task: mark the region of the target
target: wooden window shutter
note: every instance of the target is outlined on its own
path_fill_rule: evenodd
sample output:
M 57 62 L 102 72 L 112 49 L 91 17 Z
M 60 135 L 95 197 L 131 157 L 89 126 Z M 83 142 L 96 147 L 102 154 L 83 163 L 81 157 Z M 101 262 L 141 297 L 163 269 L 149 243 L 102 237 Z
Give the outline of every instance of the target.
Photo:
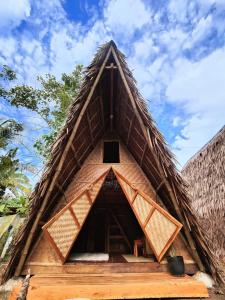
M 166 252 L 171 245 L 174 240 L 179 232 L 182 226 L 183 225 L 161 207 L 154 201 L 150 199 L 147 195 L 136 189 L 128 182 L 128 180 L 121 175 L 116 171 L 114 171 L 117 178 L 132 208 L 143 231 L 158 261 L 160 262 Z
M 45 235 L 57 253 L 63 263 L 65 262 L 76 239 L 83 225 L 94 202 L 108 173 L 108 169 L 106 173 L 105 171 L 101 176 L 75 199 L 68 204 L 42 227 Z

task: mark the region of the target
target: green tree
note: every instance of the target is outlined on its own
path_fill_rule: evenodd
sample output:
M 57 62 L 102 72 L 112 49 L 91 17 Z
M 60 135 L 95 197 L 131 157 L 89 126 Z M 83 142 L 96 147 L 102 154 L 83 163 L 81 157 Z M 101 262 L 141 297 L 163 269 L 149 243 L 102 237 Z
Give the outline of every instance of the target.
M 23 195 L 29 193 L 30 189 L 29 181 L 27 177 L 19 171 L 20 165 L 21 165 L 19 161 L 16 157 L 17 152 L 17 148 L 11 146 L 11 142 L 19 135 L 23 129 L 22 124 L 13 119 L 0 119 L 0 197 L 1 201 L 7 189 L 11 191 L 14 196 Z M 1 81 L 0 88 L 0 97 L 7 97 L 7 91 L 5 88 L 6 82 L 14 80 L 16 77 L 15 73 L 9 68 L 6 66 L 1 67 L 0 76 Z
M 34 147 L 37 149 L 38 153 L 44 157 L 44 159 L 48 159 L 49 157 L 51 146 L 64 123 L 70 106 L 77 94 L 82 80 L 82 65 L 77 65 L 71 74 L 62 73 L 61 80 L 57 80 L 55 76 L 47 73 L 45 76 L 40 76 L 37 78 L 40 84 L 40 88 L 36 89 L 27 85 L 18 85 L 11 88 L 6 92 L 4 94 L 5 99 L 12 105 L 18 107 L 25 107 L 39 114 L 48 125 L 48 130 L 46 134 L 44 134 L 35 142 Z
M 1 152 L 0 159 L 0 199 L 5 193 L 5 191 L 9 186 L 10 175 L 11 176 L 17 172 L 19 164 L 19 160 L 17 159 L 16 158 L 17 148 L 7 149 L 7 147 L 11 140 L 22 131 L 22 125 L 18 123 L 14 120 L 2 120 L 0 124 L 0 148 Z M 11 187 L 13 185 L 11 184 L 10 184 Z

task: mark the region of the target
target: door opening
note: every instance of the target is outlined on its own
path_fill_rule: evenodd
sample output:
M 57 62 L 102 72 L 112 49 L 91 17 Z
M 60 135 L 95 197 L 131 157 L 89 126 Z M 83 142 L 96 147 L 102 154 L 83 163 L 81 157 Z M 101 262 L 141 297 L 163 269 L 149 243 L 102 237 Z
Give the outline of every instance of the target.
M 129 203 L 120 186 L 112 170 L 108 175 L 92 208 L 85 222 L 71 251 L 69 259 L 70 261 L 74 256 L 76 261 L 77 254 L 81 255 L 85 261 L 88 257 L 82 254 L 93 254 L 94 259 L 98 261 L 98 257 L 102 257 L 102 261 L 115 262 L 127 262 L 126 257 L 133 256 L 134 250 L 134 245 L 136 240 L 142 240 L 146 243 L 144 234 Z M 139 255 L 143 257 L 142 249 L 140 249 Z M 149 249 L 148 253 L 150 256 L 151 252 Z

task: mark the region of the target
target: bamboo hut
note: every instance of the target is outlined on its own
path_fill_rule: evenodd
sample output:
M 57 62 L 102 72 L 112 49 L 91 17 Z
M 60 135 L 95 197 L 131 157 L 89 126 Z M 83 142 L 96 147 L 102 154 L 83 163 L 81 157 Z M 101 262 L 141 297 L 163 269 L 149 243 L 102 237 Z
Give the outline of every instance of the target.
M 185 185 L 173 162 L 173 156 L 148 111 L 145 101 L 137 90 L 136 83 L 125 61 L 124 55 L 119 51 L 114 42 L 111 41 L 99 48 L 92 62 L 86 69 L 84 79 L 78 96 L 71 107 L 65 125 L 52 148 L 51 158 L 40 181 L 36 186 L 32 195 L 29 214 L 23 228 L 15 240 L 10 260 L 3 277 L 5 281 L 12 276 L 27 275 L 28 268 L 33 276 L 30 281 L 31 286 L 28 291 L 29 299 L 45 298 L 51 294 L 51 299 L 80 298 L 116 299 L 123 298 L 188 297 L 207 297 L 207 292 L 203 285 L 187 275 L 179 278 L 169 275 L 166 257 L 171 248 L 184 258 L 186 274 L 193 274 L 198 270 L 210 272 L 217 281 L 222 280 L 207 240 L 201 229 L 197 220 L 190 207 Z
M 215 256 L 221 263 L 225 267 L 225 209 L 225 125 L 219 132 L 186 163 L 182 170 L 182 174 L 189 184 L 191 206 L 202 228 L 208 235 L 210 246 Z

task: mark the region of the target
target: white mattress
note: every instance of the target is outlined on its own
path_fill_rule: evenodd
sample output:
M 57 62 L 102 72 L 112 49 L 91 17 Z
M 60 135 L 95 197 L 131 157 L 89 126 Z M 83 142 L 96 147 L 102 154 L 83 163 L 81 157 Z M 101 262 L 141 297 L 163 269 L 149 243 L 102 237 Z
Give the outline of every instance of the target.
M 103 253 L 73 253 L 69 258 L 70 261 L 103 261 L 107 262 L 109 259 L 109 254 Z

